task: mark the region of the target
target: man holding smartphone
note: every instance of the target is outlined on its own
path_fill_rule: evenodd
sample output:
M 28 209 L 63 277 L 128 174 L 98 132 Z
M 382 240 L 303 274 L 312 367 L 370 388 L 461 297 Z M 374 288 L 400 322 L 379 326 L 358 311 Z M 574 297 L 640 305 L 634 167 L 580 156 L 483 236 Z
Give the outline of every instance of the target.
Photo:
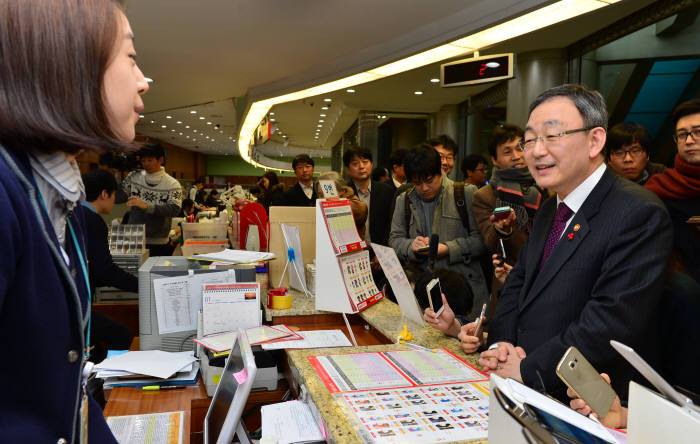
M 577 85 L 562 85 L 543 92 L 533 102 L 524 136 L 518 146 L 531 173 L 539 186 L 556 192 L 539 209 L 528 238 L 500 296 L 498 307 L 489 327 L 488 350 L 482 353 L 479 361 L 485 371 L 512 378 L 566 401 L 565 386 L 554 373 L 557 363 L 569 346 L 574 345 L 587 357 L 593 366 L 609 372 L 616 392 L 625 400 L 628 390 L 627 384 L 635 375 L 633 368 L 622 361 L 609 344 L 610 338 L 628 344 L 647 358 L 659 352 L 657 332 L 648 327 L 654 323 L 662 290 L 664 272 L 670 252 L 672 232 L 669 216 L 661 201 L 653 194 L 616 174 L 604 165 L 602 151 L 606 138 L 607 116 L 605 101 L 599 93 Z
M 389 245 L 395 250 L 398 257 L 404 264 L 409 263 L 415 268 L 424 271 L 428 268 L 429 253 L 427 249 L 432 234 L 438 234 L 440 242 L 437 247 L 434 269 L 449 269 L 461 274 L 466 280 L 474 295 L 474 305 L 480 309 L 481 305 L 488 301 L 488 292 L 485 279 L 479 261 L 486 253 L 482 238 L 471 214 L 471 195 L 477 188 L 472 185 L 462 185 L 464 191 L 462 204 L 466 207 L 466 221 L 462 219 L 455 197 L 455 184 L 442 172 L 440 154 L 430 146 L 421 146 L 411 149 L 404 158 L 404 168 L 408 179 L 415 186 L 397 196 L 389 238 Z

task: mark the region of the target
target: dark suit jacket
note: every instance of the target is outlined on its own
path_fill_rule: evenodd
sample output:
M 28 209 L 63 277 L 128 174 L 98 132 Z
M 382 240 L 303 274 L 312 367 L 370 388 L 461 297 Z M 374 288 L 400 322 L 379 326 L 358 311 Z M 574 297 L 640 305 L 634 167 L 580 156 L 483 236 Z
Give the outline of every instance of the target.
M 86 220 L 87 250 L 87 254 L 90 283 L 93 288 L 103 286 L 112 286 L 127 291 L 134 292 L 138 292 L 138 282 L 137 277 L 125 271 L 115 264 L 109 251 L 107 240 L 108 232 L 107 226 L 101 216 L 90 209 L 86 208 L 84 211 Z
M 316 188 L 314 185 L 311 199 L 307 198 L 298 181 L 294 186 L 290 188 L 285 192 L 275 197 L 270 204 L 270 206 L 315 206 L 315 202 L 317 198 Z
M 598 371 L 610 374 L 614 388 L 623 400 L 627 397 L 629 379 L 642 379 L 608 343 L 612 338 L 634 348 L 652 363 L 659 348 L 655 346 L 659 333 L 654 327 L 663 285 L 663 275 L 670 252 L 672 233 L 669 216 L 660 200 L 642 187 L 620 177 L 608 168 L 573 218 L 542 270 L 538 270 L 545 241 L 551 226 L 556 208 L 556 195 L 545 202 L 536 216 L 530 236 L 521 250 L 519 259 L 509 276 L 499 299 L 499 306 L 489 329 L 488 344 L 504 341 L 523 347 L 528 356 L 519 364 L 523 381 L 529 386 L 541 388 L 543 383 L 548 392 L 562 400 L 566 400 L 565 387 L 555 374 L 555 367 L 569 346 L 575 345 Z
M 388 245 L 388 240 L 392 215 L 392 208 L 394 195 L 394 191 L 390 185 L 381 182 L 371 181 L 371 186 L 369 212 L 369 226 L 371 242 L 383 245 Z M 348 184 L 359 197 L 357 188 L 351 180 Z

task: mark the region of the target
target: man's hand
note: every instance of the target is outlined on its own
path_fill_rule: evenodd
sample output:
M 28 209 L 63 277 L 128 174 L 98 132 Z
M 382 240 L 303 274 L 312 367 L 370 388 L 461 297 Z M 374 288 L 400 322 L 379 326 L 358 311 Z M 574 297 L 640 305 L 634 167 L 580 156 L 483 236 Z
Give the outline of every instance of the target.
M 508 354 L 506 361 L 498 364 L 498 367 L 495 373 L 502 378 L 510 378 L 523 383 L 520 369 L 521 361 L 526 357 L 526 353 L 522 347 L 514 347 Z
M 505 342 L 499 342 L 497 347 L 482 352 L 479 359 L 479 363 L 484 371 L 488 374 L 493 370 L 497 370 L 500 363 L 505 362 L 509 353 L 513 350 L 512 344 Z
M 492 262 L 494 266 L 494 275 L 497 280 L 503 285 L 508 275 L 513 268 L 511 265 L 509 265 L 503 261 L 503 264 L 501 258 L 498 254 L 492 254 Z
M 418 252 L 419 249 L 429 247 L 429 237 L 418 236 L 411 242 L 411 250 L 417 255 L 428 255 L 428 250 Z
M 142 210 L 146 210 L 148 206 L 148 204 L 138 197 L 136 196 L 130 196 L 125 204 L 129 207 L 136 207 Z
M 448 255 L 449 253 L 449 247 L 445 244 L 443 243 L 439 243 L 438 246 L 437 254 L 437 258 L 440 258 Z
M 461 327 L 461 330 L 458 336 L 461 342 L 462 347 L 464 352 L 467 354 L 475 353 L 478 349 L 482 343 L 482 333 L 478 336 L 474 335 L 477 323 L 478 322 L 471 322 Z
M 440 316 L 436 317 L 434 311 L 429 307 L 424 310 L 424 320 L 432 327 L 450 336 L 457 337 L 460 331 L 459 321 L 456 320 L 454 313 L 447 302 L 444 294 L 442 294 L 442 299 L 444 308 Z
M 489 220 L 492 225 L 499 230 L 506 233 L 510 233 L 514 224 L 518 220 L 515 211 L 511 208 L 509 216 L 505 219 L 497 220 L 493 214 L 489 218 Z
M 627 427 L 627 420 L 628 412 L 627 408 L 622 407 L 618 396 L 616 396 L 607 414 L 601 421 L 603 425 L 614 428 L 622 429 Z M 576 392 L 569 387 L 567 390 L 567 395 L 572 399 L 570 402 L 570 407 L 586 417 L 592 414 L 595 418 L 599 419 L 597 414 L 586 404 L 584 400 L 580 398 Z M 610 378 L 606 373 L 601 373 L 601 377 L 607 382 L 610 383 Z

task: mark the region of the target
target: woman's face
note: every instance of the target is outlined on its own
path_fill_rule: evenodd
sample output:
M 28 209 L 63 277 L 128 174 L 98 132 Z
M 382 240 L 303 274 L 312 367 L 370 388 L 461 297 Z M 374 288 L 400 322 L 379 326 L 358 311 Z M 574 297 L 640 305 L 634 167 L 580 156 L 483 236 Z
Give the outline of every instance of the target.
M 261 187 L 266 190 L 269 188 L 270 182 L 268 178 L 267 177 L 263 177 L 261 180 Z
M 104 74 L 103 91 L 106 108 L 106 112 L 111 128 L 119 139 L 126 141 L 132 141 L 135 136 L 135 126 L 144 107 L 141 95 L 145 94 L 149 88 L 143 74 L 136 63 L 136 55 L 134 47 L 134 36 L 126 17 L 121 11 L 118 12 L 120 25 L 114 52 Z

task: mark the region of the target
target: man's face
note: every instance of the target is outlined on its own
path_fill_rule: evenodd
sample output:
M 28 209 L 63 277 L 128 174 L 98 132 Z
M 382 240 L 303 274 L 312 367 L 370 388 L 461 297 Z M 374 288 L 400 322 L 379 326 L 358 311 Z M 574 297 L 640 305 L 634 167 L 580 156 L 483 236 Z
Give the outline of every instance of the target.
M 431 200 L 436 197 L 441 187 L 442 181 L 442 177 L 439 173 L 425 180 L 421 181 L 411 181 L 417 192 L 424 198 L 422 199 Z
M 639 143 L 623 145 L 620 149 L 611 152 L 608 163 L 617 173 L 626 178 L 633 181 L 637 181 L 640 179 L 649 159 L 648 155 L 644 150 Z
M 438 145 L 433 148 L 439 153 L 441 160 L 441 167 L 443 172 L 447 175 L 451 172 L 454 166 L 455 161 L 454 152 L 451 150 L 446 148 L 442 145 Z
M 487 180 L 488 170 L 488 166 L 483 163 L 478 163 L 474 171 L 467 170 L 468 177 L 470 182 L 480 187 L 484 185 Z
M 697 113 L 680 118 L 676 125 L 676 134 L 678 137 L 677 145 L 679 154 L 684 161 L 693 165 L 700 165 L 700 138 L 692 136 L 693 131 L 700 129 L 700 113 Z
M 360 157 L 356 155 L 351 158 L 349 163 L 347 167 L 347 171 L 349 176 L 353 181 L 357 181 L 366 180 L 370 176 L 372 169 L 372 162 L 368 159 Z
M 111 214 L 114 205 L 115 199 L 116 191 L 111 192 L 111 194 L 107 195 L 107 193 L 105 189 L 103 192 L 103 197 L 105 197 L 104 201 L 102 203 L 102 209 L 105 215 L 106 214 Z
M 158 158 L 150 156 L 141 158 L 141 163 L 145 171 L 150 174 L 158 172 L 164 159 L 163 157 Z
M 517 137 L 497 146 L 496 149 L 497 158 L 491 157 L 493 163 L 498 169 L 517 168 L 525 166 L 525 161 L 523 156 L 523 152 L 519 149 L 518 144 L 522 138 Z
M 298 162 L 294 168 L 294 172 L 299 182 L 307 183 L 312 180 L 314 170 L 313 166 L 307 163 L 303 162 Z
M 393 175 L 397 181 L 401 182 L 402 183 L 406 181 L 405 171 L 403 165 L 393 165 L 392 167 L 393 171 Z
M 525 141 L 536 139 L 535 144 L 524 152 L 524 157 L 531 174 L 539 186 L 553 190 L 563 199 L 590 175 L 598 165 L 595 160 L 599 154 L 605 141 L 605 131 L 600 127 L 587 132 L 577 132 L 559 137 L 555 137 L 565 131 L 580 129 L 584 126 L 583 119 L 571 99 L 564 97 L 555 97 L 539 105 L 530 115 L 524 136 Z M 557 140 L 546 141 L 535 138 L 553 136 Z

